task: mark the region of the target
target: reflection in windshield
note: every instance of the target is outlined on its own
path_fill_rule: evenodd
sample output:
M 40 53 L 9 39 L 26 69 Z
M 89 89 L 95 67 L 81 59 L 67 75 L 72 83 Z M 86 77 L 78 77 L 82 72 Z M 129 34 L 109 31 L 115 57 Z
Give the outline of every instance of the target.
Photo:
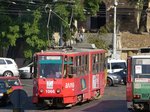
M 123 62 L 120 62 L 116 63 L 111 63 L 111 68 L 114 69 L 125 69 L 126 68 L 126 64 Z M 110 68 L 110 64 L 109 62 L 107 67 L 108 67 L 109 70 Z
M 51 78 L 61 78 L 62 72 L 61 74 L 62 68 L 61 70 L 62 66 L 61 64 L 47 63 L 49 64 L 41 64 L 40 67 L 41 68 L 40 71 L 40 77 Z

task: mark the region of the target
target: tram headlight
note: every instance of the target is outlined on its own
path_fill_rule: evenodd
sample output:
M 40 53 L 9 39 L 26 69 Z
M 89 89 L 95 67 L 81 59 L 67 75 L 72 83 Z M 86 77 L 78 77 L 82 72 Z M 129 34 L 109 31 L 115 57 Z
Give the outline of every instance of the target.
M 56 89 L 56 93 L 58 94 L 62 91 L 60 89 Z
M 42 93 L 45 91 L 42 89 L 41 88 L 39 92 Z

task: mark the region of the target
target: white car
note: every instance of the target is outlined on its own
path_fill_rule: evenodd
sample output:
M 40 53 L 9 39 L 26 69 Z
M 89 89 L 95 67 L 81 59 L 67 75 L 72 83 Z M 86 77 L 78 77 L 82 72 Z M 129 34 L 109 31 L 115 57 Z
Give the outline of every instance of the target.
M 32 63 L 31 63 L 26 66 L 19 68 L 20 78 L 32 78 L 33 76 L 33 67 L 32 70 L 30 70 L 32 65 L 34 64 Z
M 9 58 L 6 58 L 0 57 L 0 75 L 3 76 L 19 76 L 19 74 L 18 67 L 16 63 L 13 59 Z
M 125 70 L 127 67 L 126 60 L 116 59 L 108 59 L 107 66 L 107 72 L 110 73 L 118 72 L 122 70 Z

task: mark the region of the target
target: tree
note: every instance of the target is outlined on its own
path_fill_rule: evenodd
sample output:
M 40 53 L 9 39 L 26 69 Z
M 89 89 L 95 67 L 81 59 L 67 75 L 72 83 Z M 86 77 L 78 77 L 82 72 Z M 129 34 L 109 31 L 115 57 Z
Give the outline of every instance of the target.
M 41 18 L 41 14 L 37 9 L 33 14 L 33 23 L 27 23 L 29 22 L 24 23 L 24 26 L 23 27 L 25 32 L 24 37 L 25 39 L 26 37 L 26 41 L 27 45 L 24 52 L 24 56 L 27 58 L 31 58 L 34 52 L 39 51 L 43 48 L 46 48 L 48 43 L 44 40 L 47 40 L 42 37 L 44 36 L 40 36 L 40 32 L 41 34 L 39 26 L 39 22 Z
M 88 43 L 95 44 L 96 47 L 100 49 L 106 49 L 107 51 L 108 47 L 105 41 L 100 38 L 96 38 L 90 37 L 87 39 Z
M 4 48 L 9 49 L 14 49 L 18 43 L 22 43 L 18 48 L 17 46 L 17 50 L 13 50 L 14 52 L 11 50 L 8 50 L 8 56 L 11 57 L 15 58 L 16 57 L 16 53 L 18 50 L 22 45 L 24 48 L 24 54 L 25 58 L 31 58 L 34 52 L 40 51 L 42 49 L 46 49 L 48 43 L 46 26 L 47 24 L 48 13 L 46 13 L 44 8 L 46 4 L 50 4 L 51 5 L 52 13 L 50 20 L 49 29 L 49 34 L 51 38 L 54 31 L 55 32 L 61 32 L 61 29 L 64 35 L 65 41 L 71 39 L 76 29 L 74 28 L 73 27 L 73 21 L 76 20 L 83 20 L 87 18 L 84 14 L 83 10 L 85 9 L 91 13 L 91 15 L 95 15 L 99 8 L 99 4 L 101 0 L 73 0 L 76 1 L 72 3 L 68 0 L 64 0 L 61 2 L 52 2 L 55 0 L 43 0 L 39 3 L 33 4 L 31 4 L 27 1 L 16 1 L 16 4 L 11 4 L 13 3 L 3 0 L 1 1 L 0 8 L 1 12 L 0 13 L 1 14 L 0 19 L 0 49 Z M 30 8 L 30 11 L 26 11 L 29 10 Z
M 93 0 L 95 1 L 91 0 L 85 0 L 84 2 L 84 6 L 87 11 L 91 13 L 91 15 L 95 15 L 97 12 L 98 10 L 99 12 L 99 5 L 102 1 L 103 3 L 103 0 Z
M 8 46 L 16 46 L 16 41 L 19 37 L 20 36 L 19 31 L 20 30 L 18 24 L 14 23 L 10 16 L 2 14 L 0 17 L 0 32 L 1 30 L 0 35 L 0 55 L 3 55 L 3 49 L 6 49 L 10 47 Z M 5 11 L 5 8 L 1 6 L 0 5 L 0 9 L 4 11 Z
M 137 13 L 136 17 L 137 25 L 137 32 L 140 33 L 142 32 L 140 31 L 147 31 L 146 26 L 146 22 L 147 18 L 146 14 L 147 16 L 146 11 L 148 7 L 148 3 L 150 0 L 128 0 L 128 2 L 132 4 L 136 4 L 135 7 L 137 10 L 136 15 Z

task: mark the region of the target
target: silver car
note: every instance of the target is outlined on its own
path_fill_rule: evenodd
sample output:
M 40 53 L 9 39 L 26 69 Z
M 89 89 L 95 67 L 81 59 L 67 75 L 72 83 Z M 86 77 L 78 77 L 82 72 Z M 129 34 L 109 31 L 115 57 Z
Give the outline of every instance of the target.
M 107 86 L 114 86 L 116 84 L 120 84 L 122 80 L 121 76 L 120 76 L 116 73 L 108 73 L 107 78 Z
M 19 68 L 20 78 L 33 78 L 33 69 L 31 69 L 33 65 L 33 63 L 31 63 L 26 66 Z

